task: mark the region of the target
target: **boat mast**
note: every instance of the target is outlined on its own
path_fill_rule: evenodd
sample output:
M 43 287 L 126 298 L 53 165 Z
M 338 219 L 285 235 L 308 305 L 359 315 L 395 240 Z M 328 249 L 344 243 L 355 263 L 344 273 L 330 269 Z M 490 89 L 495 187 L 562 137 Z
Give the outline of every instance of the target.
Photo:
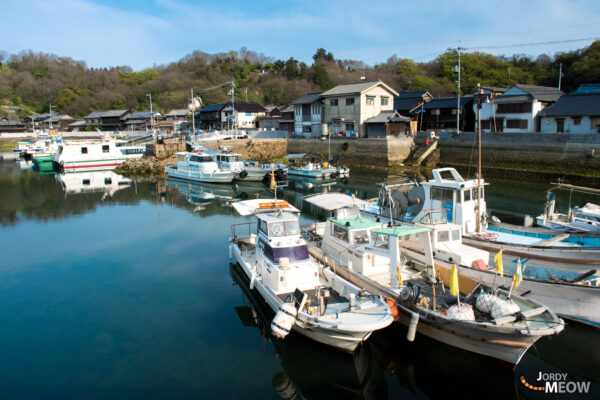
M 478 82 L 477 105 L 477 109 L 478 143 L 478 161 L 477 184 L 477 201 L 476 232 L 481 232 L 481 217 L 480 213 L 481 205 L 481 177 L 482 173 L 481 160 L 481 105 L 483 94 L 483 90 Z

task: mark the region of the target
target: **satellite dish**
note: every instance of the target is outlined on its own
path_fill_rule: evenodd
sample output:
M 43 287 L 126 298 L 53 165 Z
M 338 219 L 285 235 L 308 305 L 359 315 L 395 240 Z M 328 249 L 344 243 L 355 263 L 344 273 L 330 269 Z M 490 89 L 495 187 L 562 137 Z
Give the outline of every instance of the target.
M 194 110 L 199 109 L 202 105 L 202 101 L 201 97 L 197 96 L 199 97 L 195 97 L 189 105 L 190 110 Z

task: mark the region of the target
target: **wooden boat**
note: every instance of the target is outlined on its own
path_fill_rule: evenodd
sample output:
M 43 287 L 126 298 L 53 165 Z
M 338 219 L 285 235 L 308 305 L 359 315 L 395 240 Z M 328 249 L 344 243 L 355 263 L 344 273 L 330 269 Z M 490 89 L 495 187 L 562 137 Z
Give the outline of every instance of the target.
M 590 203 L 585 204 L 583 207 L 573 206 L 569 205 L 567 213 L 561 213 L 556 211 L 555 191 L 560 190 L 569 190 L 571 195 L 574 191 L 581 193 L 599 195 L 600 190 L 592 188 L 578 186 L 562 183 L 555 183 L 556 186 L 548 190 L 544 213 L 536 218 L 537 224 L 551 229 L 564 231 L 600 234 L 600 206 Z
M 307 242 L 301 237 L 297 214 L 298 210 L 283 201 L 257 199 L 232 203 L 239 215 L 256 215 L 256 221 L 232 226 L 232 237 L 230 241 L 230 258 L 235 260 L 250 279 L 250 288 L 256 288 L 262 297 L 276 314 L 272 324 L 273 333 L 284 339 L 291 329 L 316 341 L 347 352 L 353 352 L 359 344 L 367 340 L 373 331 L 384 328 L 393 322 L 390 307 L 378 296 L 369 295 L 309 256 Z M 240 236 L 241 229 L 248 233 Z M 256 231 L 250 228 L 256 223 Z

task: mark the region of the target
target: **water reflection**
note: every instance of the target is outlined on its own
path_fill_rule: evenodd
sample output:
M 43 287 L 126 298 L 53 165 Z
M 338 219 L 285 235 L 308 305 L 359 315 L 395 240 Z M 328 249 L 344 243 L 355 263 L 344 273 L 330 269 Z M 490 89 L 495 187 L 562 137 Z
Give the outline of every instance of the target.
M 347 399 L 378 399 L 387 397 L 387 388 L 383 370 L 372 355 L 370 345 L 359 346 L 353 355 L 331 349 L 293 332 L 283 340 L 273 339 L 270 334 L 270 325 L 274 313 L 255 290 L 250 290 L 248 279 L 238 266 L 230 264 L 230 273 L 234 283 L 238 285 L 243 293 L 244 305 L 235 307 L 238 316 L 245 327 L 256 327 L 264 339 L 271 342 L 275 350 L 275 356 L 280 359 L 283 370 L 276 372 L 272 379 L 273 390 L 282 398 L 288 400 L 299 398 L 304 399 L 330 399 L 334 398 Z
M 58 173 L 54 176 L 61 185 L 66 194 L 74 194 L 96 192 L 100 192 L 104 193 L 103 200 L 108 196 L 112 197 L 117 191 L 127 188 L 131 185 L 132 180 L 121 175 L 117 174 L 112 171 L 90 171 L 86 172 L 80 172 Z

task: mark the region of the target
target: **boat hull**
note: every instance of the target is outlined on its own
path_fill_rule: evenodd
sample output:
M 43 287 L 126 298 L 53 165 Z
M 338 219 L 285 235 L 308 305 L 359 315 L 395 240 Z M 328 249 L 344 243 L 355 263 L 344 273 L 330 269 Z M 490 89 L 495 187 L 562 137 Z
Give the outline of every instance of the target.
M 171 177 L 192 181 L 198 182 L 219 183 L 231 183 L 234 179 L 236 174 L 232 172 L 221 172 L 208 174 L 196 172 L 190 172 L 178 170 L 176 167 L 166 167 L 165 172 Z
M 307 324 L 302 327 L 294 323 L 293 330 L 302 335 L 316 341 L 346 352 L 351 353 L 372 334 L 372 330 L 352 332 L 330 329 L 320 325 L 311 326 Z M 254 287 L 273 311 L 277 312 L 283 301 L 264 285 L 260 279 L 254 280 Z M 235 260 L 240 266 L 248 278 L 252 281 L 253 274 L 251 265 L 245 258 L 237 245 L 231 244 L 232 251 L 231 252 Z

